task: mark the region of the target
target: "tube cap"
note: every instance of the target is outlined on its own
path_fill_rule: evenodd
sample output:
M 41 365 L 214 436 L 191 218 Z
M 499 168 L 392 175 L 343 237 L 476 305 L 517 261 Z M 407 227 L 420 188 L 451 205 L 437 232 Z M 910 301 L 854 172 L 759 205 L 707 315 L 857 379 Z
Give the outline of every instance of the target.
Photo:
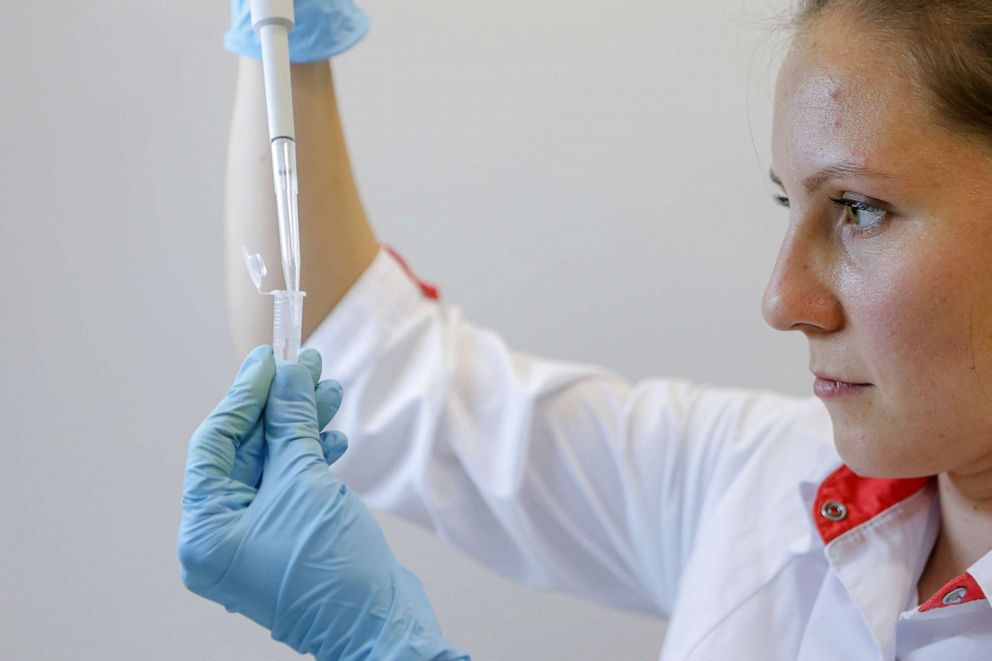
M 264 294 L 269 292 L 262 292 L 261 286 L 262 280 L 267 273 L 267 269 L 263 259 L 259 253 L 251 253 L 246 246 L 241 245 L 242 255 L 252 282 L 260 294 Z

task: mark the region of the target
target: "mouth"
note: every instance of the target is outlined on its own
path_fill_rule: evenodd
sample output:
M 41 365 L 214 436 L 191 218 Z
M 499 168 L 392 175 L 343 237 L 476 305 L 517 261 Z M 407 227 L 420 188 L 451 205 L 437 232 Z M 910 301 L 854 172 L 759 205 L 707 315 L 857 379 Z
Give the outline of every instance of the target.
M 865 383 L 853 383 L 840 380 L 827 375 L 815 373 L 815 379 L 813 387 L 814 394 L 822 399 L 831 399 L 864 393 L 873 384 Z

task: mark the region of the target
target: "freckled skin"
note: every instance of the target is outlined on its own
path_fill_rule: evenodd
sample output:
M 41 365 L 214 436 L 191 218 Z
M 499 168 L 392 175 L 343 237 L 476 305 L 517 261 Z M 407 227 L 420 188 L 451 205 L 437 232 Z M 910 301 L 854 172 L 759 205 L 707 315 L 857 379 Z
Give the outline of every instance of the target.
M 810 344 L 810 367 L 849 382 L 873 384 L 864 394 L 827 400 L 839 452 L 848 465 L 861 474 L 882 477 L 909 477 L 943 473 L 992 475 L 992 145 L 942 126 L 916 80 L 903 50 L 840 14 L 823 17 L 790 50 L 777 81 L 773 138 L 773 166 L 791 203 L 789 226 L 763 301 L 764 318 L 776 329 L 803 331 Z M 826 199 L 851 194 L 886 203 L 888 219 L 869 236 L 858 236 L 841 208 Z M 845 175 L 828 181 L 810 193 L 801 182 L 824 167 L 846 160 L 887 176 Z

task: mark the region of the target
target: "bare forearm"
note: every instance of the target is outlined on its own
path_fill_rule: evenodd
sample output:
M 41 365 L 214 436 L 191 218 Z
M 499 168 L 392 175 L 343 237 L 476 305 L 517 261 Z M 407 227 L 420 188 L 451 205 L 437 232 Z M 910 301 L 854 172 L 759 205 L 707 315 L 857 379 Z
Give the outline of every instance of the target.
M 301 251 L 301 286 L 305 291 L 303 338 L 307 337 L 334 307 L 373 259 L 379 247 L 362 207 L 352 173 L 336 103 L 330 66 L 325 62 L 292 65 L 294 110 L 297 138 Z M 282 288 L 275 204 L 264 100 L 264 83 L 260 61 L 241 57 L 229 139 L 226 186 L 225 251 L 227 295 L 232 334 L 236 346 L 243 354 L 256 345 L 271 341 L 271 299 L 257 295 L 246 274 L 239 249 L 242 244 L 261 254 L 278 280 L 273 282 L 276 288 Z

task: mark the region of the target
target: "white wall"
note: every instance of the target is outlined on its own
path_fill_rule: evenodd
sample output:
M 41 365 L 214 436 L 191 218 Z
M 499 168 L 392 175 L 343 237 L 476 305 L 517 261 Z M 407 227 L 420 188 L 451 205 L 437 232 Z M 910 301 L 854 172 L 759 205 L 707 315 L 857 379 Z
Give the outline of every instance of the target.
M 631 0 L 622 4 L 581 0 L 434 0 L 427 2 L 367 1 L 374 29 L 359 48 L 336 62 L 339 92 L 360 186 L 378 232 L 476 322 L 499 329 L 514 347 L 547 356 L 607 364 L 633 377 L 673 375 L 715 383 L 809 392 L 804 341 L 767 330 L 759 316 L 760 297 L 787 220 L 771 203 L 767 181 L 770 90 L 778 48 L 764 24 L 787 0 Z M 0 420 L 0 659 L 295 659 L 256 626 L 192 595 L 180 585 L 174 547 L 185 446 L 190 432 L 223 393 L 239 363 L 228 336 L 223 296 L 221 227 L 223 159 L 236 60 L 219 47 L 228 4 L 152 0 L 93 3 L 34 0 L 0 21 L 0 257 L 5 295 L 0 312 Z M 400 558 L 423 577 L 446 633 L 480 659 L 635 659 L 655 657 L 665 629 L 660 620 L 516 588 L 402 522 L 383 522 Z

